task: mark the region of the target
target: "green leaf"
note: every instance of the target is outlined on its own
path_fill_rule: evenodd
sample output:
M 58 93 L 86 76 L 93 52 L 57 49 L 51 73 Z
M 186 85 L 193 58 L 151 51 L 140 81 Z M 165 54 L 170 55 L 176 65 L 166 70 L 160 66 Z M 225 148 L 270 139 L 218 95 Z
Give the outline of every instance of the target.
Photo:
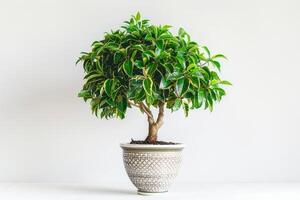
M 213 88 L 220 93 L 220 94 L 225 95 L 226 93 L 224 89 L 220 88 Z
M 226 57 L 222 54 L 217 54 L 213 56 L 212 55 L 211 59 L 222 58 L 226 59 L 227 60 L 228 60 L 227 57 Z
M 209 49 L 205 46 L 201 47 L 204 49 L 208 56 L 209 58 L 211 54 L 210 53 Z
M 162 28 L 166 30 L 167 30 L 173 26 L 168 25 L 164 25 Z
M 171 81 L 167 80 L 163 75 L 162 77 L 159 88 L 161 89 L 165 89 L 169 87 L 171 83 Z
M 168 109 L 172 109 L 174 105 L 175 101 L 175 99 L 169 99 L 167 102 L 166 106 Z
M 117 51 L 114 55 L 114 63 L 117 63 L 115 64 L 119 63 L 120 59 L 121 61 L 122 55 L 122 54 L 118 52 Z
M 179 98 L 177 98 L 174 103 L 173 108 L 172 106 L 172 111 L 176 111 L 180 109 L 178 108 L 180 108 L 182 104 L 182 100 Z
M 189 110 L 189 106 L 188 103 L 184 103 L 183 105 L 185 116 L 186 117 L 188 117 Z
M 99 106 L 99 104 L 100 100 L 98 99 L 92 99 L 90 103 L 92 112 L 93 115 L 94 113 L 97 117 L 97 113 Z
M 140 12 L 137 12 L 136 16 L 135 17 L 135 18 L 138 22 L 141 18 Z
M 183 77 L 183 74 L 179 72 L 174 72 L 172 73 L 167 75 L 167 80 L 175 80 L 179 79 Z
M 199 77 L 190 77 L 190 82 L 194 87 L 199 88 L 200 88 L 200 82 Z
M 149 95 L 146 95 L 146 101 L 147 105 L 149 105 L 153 104 L 154 100 L 155 100 L 153 96 Z
M 210 77 L 210 71 L 208 67 L 203 67 L 201 68 L 200 66 L 199 70 L 200 70 L 202 75 L 207 79 L 211 78 Z
M 210 111 L 211 113 L 213 109 L 213 101 L 211 96 L 209 94 L 207 97 L 207 101 L 206 102 L 208 107 Z
M 210 85 L 214 86 L 215 85 L 219 84 L 221 82 L 218 80 L 214 80 L 216 79 L 210 81 Z
M 213 79 L 220 80 L 220 79 L 217 73 L 213 71 L 211 71 L 211 75 Z
M 147 56 L 149 58 L 154 58 L 156 56 L 154 51 L 150 50 L 147 50 L 143 52 L 143 55 Z
M 149 32 L 145 37 L 146 42 L 147 41 L 149 41 L 153 40 L 153 38 Z
M 177 80 L 176 85 L 176 90 L 179 96 L 183 96 L 186 93 L 189 86 L 189 82 L 188 79 L 184 78 L 181 78 Z
M 134 80 L 130 80 L 129 87 L 129 88 L 127 92 L 127 97 L 130 99 L 134 100 L 138 99 L 138 98 L 140 94 L 142 90 L 143 92 L 142 80 L 138 80 L 132 79 Z
M 152 62 L 153 63 L 150 63 L 147 65 L 148 69 L 147 67 L 148 73 L 148 74 L 152 74 L 156 71 L 157 67 L 157 65 L 156 64 Z
M 92 71 L 90 72 L 83 78 L 86 79 L 86 82 L 90 82 L 96 79 L 100 79 L 103 78 L 102 72 L 101 74 L 99 71 Z
M 219 82 L 219 84 L 228 85 L 232 85 L 229 81 L 225 80 L 223 80 Z
M 210 60 L 210 61 L 220 72 L 220 67 L 221 67 L 220 63 L 218 61 Z
M 112 51 L 116 51 L 119 50 L 118 44 L 110 42 L 106 44 L 106 48 Z
M 104 90 L 108 96 L 111 96 L 112 95 L 113 85 L 113 80 L 111 79 L 109 79 L 105 81 L 103 86 L 104 88 Z
M 178 56 L 177 54 L 176 58 L 179 63 L 181 67 L 179 68 L 184 69 L 186 67 L 184 58 L 182 56 Z
M 213 100 L 216 101 L 217 100 L 216 93 L 213 91 L 215 90 L 209 89 L 209 92 Z
M 161 49 L 160 48 L 156 48 L 155 51 L 155 55 L 156 57 L 160 56 L 161 52 Z
M 195 92 L 195 94 L 192 100 L 193 106 L 195 108 L 200 108 L 201 107 L 203 98 L 202 97 L 200 92 Z
M 137 50 L 134 50 L 131 54 L 131 59 L 134 60 L 135 60 L 135 57 L 137 53 Z
M 125 114 L 126 110 L 128 105 L 126 97 L 122 96 L 118 96 L 117 99 L 117 107 L 119 111 L 120 112 L 124 114 Z M 121 119 L 125 118 L 123 117 L 124 115 L 119 116 L 121 117 Z
M 130 77 L 134 76 L 133 75 L 133 65 L 131 60 L 126 60 L 123 65 L 123 68 L 126 74 Z
M 132 46 L 132 49 L 137 49 L 135 50 L 143 51 L 143 49 L 142 45 L 136 45 Z
M 183 37 L 186 33 L 184 29 L 180 27 L 178 31 L 178 35 L 181 37 Z
M 76 62 L 75 65 L 77 65 L 81 60 L 82 62 L 82 57 L 79 57 Z
M 146 78 L 143 82 L 143 87 L 146 93 L 146 94 L 151 96 L 152 95 L 152 91 L 153 83 L 152 79 L 148 77 L 149 78 Z
M 162 65 L 168 73 L 172 73 L 174 70 L 173 66 L 171 65 L 173 64 L 167 63 Z
M 88 90 L 82 90 L 78 93 L 78 97 L 91 98 L 92 97 L 90 91 Z
M 142 67 L 143 69 L 143 61 L 141 60 L 136 60 L 135 62 L 135 66 L 141 69 Z
M 162 40 L 158 40 L 157 39 L 156 44 L 159 49 L 163 49 L 163 45 L 164 45 Z

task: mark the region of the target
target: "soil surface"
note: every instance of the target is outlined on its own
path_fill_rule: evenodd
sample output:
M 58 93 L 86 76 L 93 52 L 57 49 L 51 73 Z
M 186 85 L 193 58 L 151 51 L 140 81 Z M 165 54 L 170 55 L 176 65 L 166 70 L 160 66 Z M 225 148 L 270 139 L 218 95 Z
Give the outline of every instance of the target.
M 174 145 L 179 143 L 168 142 L 162 141 L 156 141 L 156 143 L 152 143 L 142 140 L 134 140 L 132 138 L 130 144 L 146 144 L 161 145 Z

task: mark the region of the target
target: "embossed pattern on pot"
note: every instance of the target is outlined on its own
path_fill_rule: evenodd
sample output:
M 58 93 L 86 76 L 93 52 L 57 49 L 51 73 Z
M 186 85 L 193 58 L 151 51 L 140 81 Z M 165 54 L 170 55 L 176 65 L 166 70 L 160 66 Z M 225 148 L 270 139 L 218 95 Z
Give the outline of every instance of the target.
M 170 186 L 177 175 L 180 166 L 181 160 L 181 151 L 151 151 L 147 152 L 133 151 L 129 151 L 123 150 L 123 159 L 125 168 L 128 175 L 132 183 L 137 187 L 140 192 L 147 192 L 151 193 L 164 192 L 168 191 L 169 186 Z

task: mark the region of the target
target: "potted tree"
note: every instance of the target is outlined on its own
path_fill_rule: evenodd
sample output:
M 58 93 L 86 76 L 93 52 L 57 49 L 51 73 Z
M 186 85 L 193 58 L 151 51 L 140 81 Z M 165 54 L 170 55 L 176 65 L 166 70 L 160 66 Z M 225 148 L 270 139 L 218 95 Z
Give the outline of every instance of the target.
M 125 168 L 130 179 L 137 188 L 140 194 L 149 194 L 166 192 L 177 173 L 181 159 L 181 152 L 184 147 L 181 143 L 158 141 L 158 131 L 163 124 L 164 110 L 169 108 L 172 112 L 183 108 L 186 117 L 190 110 L 202 108 L 212 111 L 214 102 L 220 101 L 225 94 L 222 85 L 230 85 L 229 81 L 219 79 L 220 64 L 218 60 L 226 57 L 221 54 L 212 55 L 207 47 L 196 44 L 184 30 L 180 28 L 177 35 L 172 34 L 169 30 L 172 26 L 166 25 L 161 26 L 150 25 L 149 20 L 141 19 L 140 13 L 137 13 L 118 30 L 106 33 L 103 40 L 93 42 L 91 52 L 82 52 L 77 62 L 82 61 L 85 74 L 85 82 L 78 96 L 90 101 L 92 113 L 99 117 L 108 119 L 114 117 L 124 119 L 127 108 L 138 108 L 147 118 L 149 127 L 147 137 L 143 140 L 133 140 L 129 143 L 121 144 Z M 159 114 L 155 117 L 151 109 L 157 109 Z

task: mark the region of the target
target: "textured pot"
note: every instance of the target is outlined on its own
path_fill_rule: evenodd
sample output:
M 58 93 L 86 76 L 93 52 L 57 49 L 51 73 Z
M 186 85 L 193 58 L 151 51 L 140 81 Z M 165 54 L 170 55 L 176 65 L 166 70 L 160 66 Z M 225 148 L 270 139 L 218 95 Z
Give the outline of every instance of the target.
M 184 148 L 184 144 L 166 145 L 152 145 L 148 144 L 144 145 L 138 144 L 121 144 L 123 151 L 123 159 L 125 168 L 128 175 L 131 181 L 136 187 L 138 189 L 138 193 L 146 195 L 149 194 L 153 194 L 167 192 L 169 187 L 173 182 L 178 172 L 180 166 L 181 160 L 182 149 Z

